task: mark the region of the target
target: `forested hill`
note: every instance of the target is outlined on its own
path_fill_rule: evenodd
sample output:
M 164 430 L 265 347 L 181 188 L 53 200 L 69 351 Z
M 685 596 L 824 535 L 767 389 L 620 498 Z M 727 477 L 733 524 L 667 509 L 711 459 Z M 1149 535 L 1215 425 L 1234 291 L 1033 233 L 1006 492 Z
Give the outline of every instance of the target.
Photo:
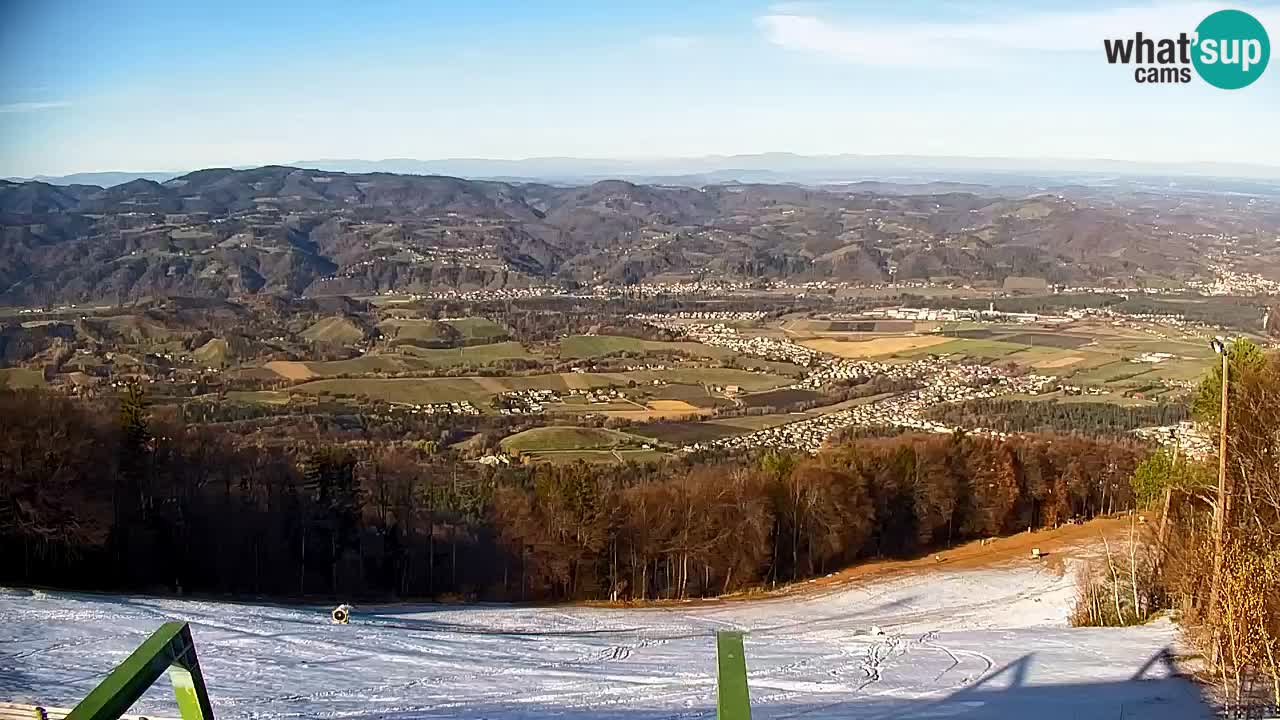
M 136 591 L 351 598 L 638 599 L 704 596 L 812 577 L 870 558 L 910 556 L 950 544 L 1133 507 L 1129 477 L 1146 450 L 1138 444 L 1061 435 L 1028 436 L 1006 441 L 966 437 L 911 436 L 846 442 L 815 456 L 782 454 L 641 466 L 538 465 L 497 470 L 407 445 L 337 447 L 301 440 L 272 446 L 241 445 L 213 426 L 187 426 L 150 415 L 140 394 L 131 391 L 120 401 L 81 402 L 36 390 L 0 390 L 0 556 L 0 583 Z
M 1008 277 L 1031 276 L 1053 282 L 1133 281 L 1153 277 L 1186 278 L 1205 271 L 1209 251 L 1224 241 L 1241 250 L 1272 239 L 1280 216 L 1272 199 L 1246 204 L 1205 197 L 1071 197 L 1055 194 L 1006 197 L 923 188 L 920 194 L 883 193 L 870 186 L 811 188 L 790 185 L 724 184 L 698 188 L 638 184 L 613 180 L 575 187 L 380 173 L 352 174 L 272 166 L 248 170 L 207 169 L 159 182 L 142 178 L 111 187 L 0 181 L 0 305 L 42 305 L 91 301 L 120 302 L 164 295 L 224 297 L 264 293 L 311 296 L 457 288 L 516 288 L 532 285 L 623 284 L 679 275 L 734 281 L 764 279 L 880 282 L 948 276 L 999 283 Z

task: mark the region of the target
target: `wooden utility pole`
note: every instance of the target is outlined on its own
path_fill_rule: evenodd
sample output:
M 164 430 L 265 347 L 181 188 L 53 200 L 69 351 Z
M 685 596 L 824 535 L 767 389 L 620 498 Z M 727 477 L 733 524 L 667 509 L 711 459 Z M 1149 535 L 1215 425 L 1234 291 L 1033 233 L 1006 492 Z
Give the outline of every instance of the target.
M 1222 367 L 1220 425 L 1219 472 L 1216 504 L 1214 510 L 1214 555 L 1210 597 L 1208 611 L 1211 618 L 1215 615 L 1220 592 L 1221 576 L 1223 562 L 1225 527 L 1227 520 L 1227 460 L 1228 426 L 1229 358 L 1225 345 L 1221 351 Z

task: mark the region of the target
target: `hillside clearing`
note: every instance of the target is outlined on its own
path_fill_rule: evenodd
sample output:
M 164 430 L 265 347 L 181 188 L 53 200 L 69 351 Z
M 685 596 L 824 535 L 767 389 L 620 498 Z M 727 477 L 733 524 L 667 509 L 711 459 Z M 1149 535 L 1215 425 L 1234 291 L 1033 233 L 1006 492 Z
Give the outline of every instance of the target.
M 356 343 L 364 339 L 365 331 L 349 318 L 338 316 L 321 319 L 309 327 L 301 333 L 302 337 L 312 342 L 319 342 L 345 344 L 351 344 Z
M 264 367 L 282 377 L 291 380 L 307 380 L 317 377 L 316 373 L 309 369 L 305 363 L 294 361 L 272 361 L 265 364 Z

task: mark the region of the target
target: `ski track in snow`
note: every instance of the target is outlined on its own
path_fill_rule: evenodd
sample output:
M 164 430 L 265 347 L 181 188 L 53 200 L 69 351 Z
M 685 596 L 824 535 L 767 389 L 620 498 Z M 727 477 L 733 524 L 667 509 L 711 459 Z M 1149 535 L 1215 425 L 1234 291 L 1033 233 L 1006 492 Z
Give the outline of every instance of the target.
M 219 719 L 269 720 L 280 718 L 426 718 L 695 720 L 715 717 L 715 631 L 730 628 L 744 631 L 754 717 L 758 719 L 861 718 L 1024 718 L 1043 720 L 1114 717 L 1177 720 L 1212 717 L 1193 685 L 1158 668 L 1143 679 L 1131 678 L 1150 658 L 1176 642 L 1177 629 L 1167 621 L 1125 629 L 1070 629 L 1065 620 L 1074 590 L 1071 572 L 1055 575 L 1039 566 L 1018 565 L 977 571 L 922 570 L 918 573 L 763 600 L 636 609 L 430 605 L 356 606 L 351 626 L 328 625 L 328 606 L 265 605 L 0 589 L 0 699 L 72 706 L 162 621 L 188 620 Z M 134 710 L 177 716 L 168 683 L 160 681 Z

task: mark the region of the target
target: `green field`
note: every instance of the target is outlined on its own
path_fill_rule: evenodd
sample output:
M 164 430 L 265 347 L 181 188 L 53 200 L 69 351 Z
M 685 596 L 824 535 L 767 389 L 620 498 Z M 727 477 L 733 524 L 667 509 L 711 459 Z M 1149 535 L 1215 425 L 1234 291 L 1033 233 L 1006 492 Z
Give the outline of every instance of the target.
M 548 426 L 526 430 L 503 439 L 499 445 L 505 452 L 540 452 L 564 450 L 593 450 L 610 449 L 637 446 L 646 442 L 642 438 L 608 429 L 568 426 Z
M 508 338 L 509 334 L 508 330 L 502 326 L 490 320 L 480 317 L 467 317 L 442 320 L 455 330 L 465 342 L 474 343 L 494 342 Z
M 733 401 L 721 395 L 716 395 L 703 385 L 685 384 L 675 384 L 657 387 L 645 391 L 644 395 L 649 399 L 656 400 L 674 400 L 683 401 L 700 408 L 728 407 L 734 405 Z
M 377 327 L 384 337 L 401 342 L 416 342 L 432 345 L 448 345 L 456 335 L 452 328 L 445 324 L 435 320 L 417 319 L 389 319 L 379 323 Z
M 691 422 L 652 422 L 628 428 L 632 433 L 667 443 L 678 445 L 710 441 L 726 437 L 745 434 L 814 417 L 815 413 L 784 413 L 780 414 L 758 415 L 715 419 Z
M 676 445 L 682 445 L 697 442 L 705 442 L 736 435 L 745 434 L 743 429 L 702 422 L 655 422 L 639 425 L 629 428 L 635 434 L 661 442 Z
M 310 362 L 305 363 L 306 367 L 318 376 L 327 377 L 376 373 L 401 373 L 455 366 L 472 365 L 485 365 L 506 360 L 535 358 L 521 344 L 512 341 L 444 349 L 432 349 L 406 345 L 398 347 L 396 353 L 372 354 L 347 360 Z
M 20 368 L 0 368 L 0 387 L 6 387 L 14 389 L 43 387 L 45 383 L 43 371 L 39 370 Z
M 1044 374 L 1058 376 L 1073 384 L 1128 389 L 1144 388 L 1166 380 L 1184 381 L 1197 379 L 1204 371 L 1205 361 L 1212 353 L 1205 344 L 1191 340 L 1159 338 L 1135 331 L 1119 330 L 1106 326 L 1084 328 L 1074 327 L 1059 333 L 1017 326 L 977 326 L 964 329 L 948 328 L 948 333 L 957 332 L 960 336 L 945 343 L 896 353 L 895 358 L 911 358 L 950 354 L 981 362 L 1013 362 Z M 1141 353 L 1172 353 L 1176 358 L 1153 364 L 1128 362 Z
M 1131 362 L 1115 361 L 1077 372 L 1069 377 L 1074 384 L 1095 385 L 1101 385 L 1124 380 L 1142 373 L 1147 369 Z
M 996 340 L 960 338 L 939 344 L 895 353 L 896 356 L 913 358 L 934 355 L 945 355 L 950 354 L 963 356 L 976 359 L 994 360 L 1027 349 L 1028 345 L 1000 341 Z
M 575 335 L 564 338 L 560 345 L 560 358 L 572 359 L 603 357 L 615 353 L 628 352 L 636 354 L 679 352 L 695 357 L 722 359 L 732 357 L 737 354 L 729 350 L 693 342 L 665 342 L 618 336 Z
M 399 352 L 411 356 L 414 362 L 423 362 L 433 367 L 445 367 L 457 365 L 479 365 L 514 359 L 534 359 L 534 355 L 530 354 L 519 342 L 507 341 L 481 345 L 476 345 L 445 349 L 431 349 L 412 346 L 400 346 Z
M 358 342 L 364 338 L 364 330 L 348 318 L 337 316 L 322 319 L 309 327 L 301 333 L 302 337 L 312 342 L 326 342 L 350 344 Z

